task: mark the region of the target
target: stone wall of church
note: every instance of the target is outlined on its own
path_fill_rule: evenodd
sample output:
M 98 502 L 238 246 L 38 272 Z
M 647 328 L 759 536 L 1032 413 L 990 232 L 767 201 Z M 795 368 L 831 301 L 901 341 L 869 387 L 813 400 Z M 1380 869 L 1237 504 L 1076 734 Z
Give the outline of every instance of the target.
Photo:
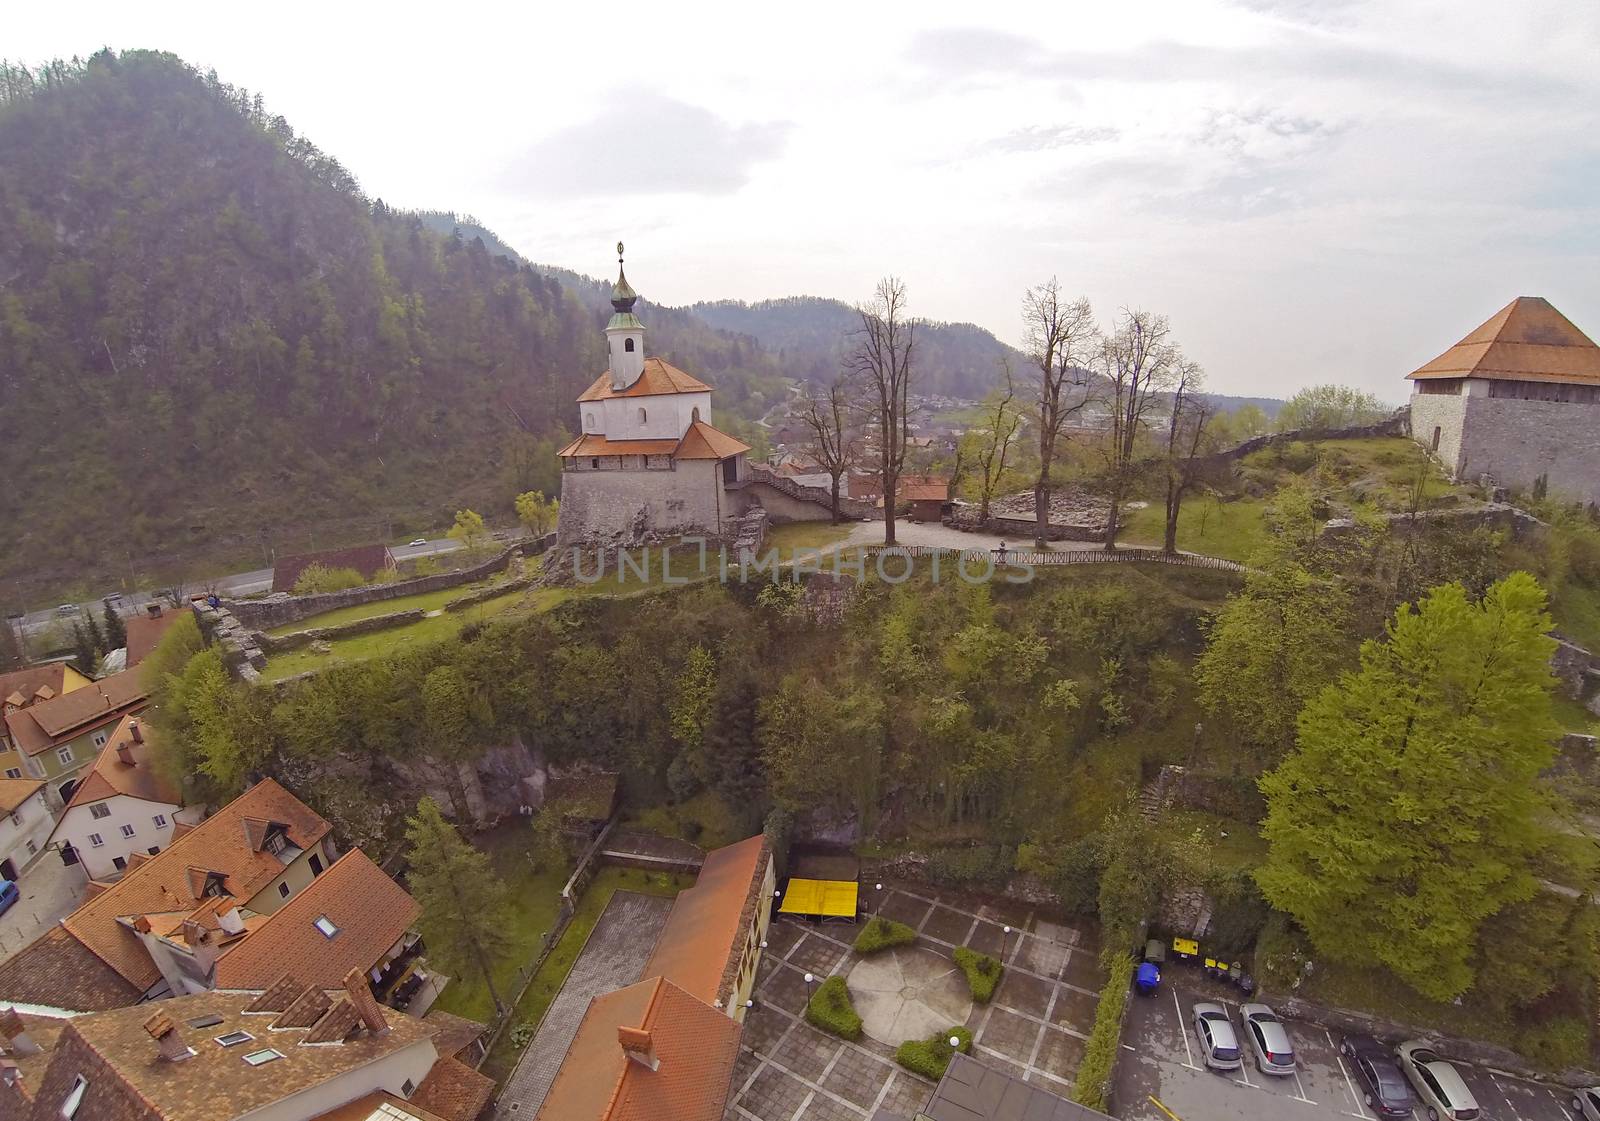
M 1439 453 L 1445 465 L 1461 481 L 1474 482 L 1487 473 L 1498 486 L 1530 490 L 1541 475 L 1547 476 L 1550 495 L 1588 502 L 1600 502 L 1600 405 L 1471 396 L 1417 395 L 1412 397 L 1412 432 L 1427 447 L 1436 426 L 1441 430 Z
M 725 522 L 737 513 L 723 491 L 718 462 L 710 460 L 680 461 L 673 470 L 563 471 L 558 530 L 558 544 L 626 545 L 643 543 L 651 535 L 662 537 L 690 534 L 721 537 Z

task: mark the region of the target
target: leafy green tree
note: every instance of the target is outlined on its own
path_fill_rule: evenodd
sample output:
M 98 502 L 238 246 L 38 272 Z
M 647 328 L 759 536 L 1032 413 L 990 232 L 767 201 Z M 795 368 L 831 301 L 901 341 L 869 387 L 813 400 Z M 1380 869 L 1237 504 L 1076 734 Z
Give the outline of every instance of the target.
M 475 971 L 482 979 L 500 1016 L 508 1012 L 494 981 L 494 966 L 510 949 L 509 933 L 511 917 L 506 889 L 484 853 L 467 843 L 442 815 L 436 802 L 424 796 L 405 826 L 409 850 L 408 889 L 421 906 L 420 926 L 431 956 L 440 967 L 459 975 Z
M 706 751 L 706 732 L 712 719 L 717 680 L 715 658 L 702 644 L 696 644 L 689 652 L 673 686 L 673 691 L 668 703 L 668 716 L 672 737 L 678 743 L 679 751 L 669 772 L 669 781 L 676 796 L 684 798 L 706 785 L 711 779 L 714 769 Z
M 205 648 L 205 643 L 194 614 L 186 611 L 177 621 L 169 626 L 150 654 L 139 663 L 139 668 L 144 686 L 152 692 L 156 707 L 160 708 L 160 690 L 163 682 L 170 677 L 181 673 L 191 658 Z
M 1476 603 L 1456 584 L 1434 588 L 1415 609 L 1405 604 L 1396 613 L 1385 641 L 1371 640 L 1362 646 L 1360 668 L 1319 693 L 1300 715 L 1298 748 L 1259 783 L 1269 806 L 1263 829 L 1270 853 L 1256 877 L 1269 903 L 1295 917 L 1321 953 L 1337 960 L 1382 964 L 1418 992 L 1433 999 L 1452 999 L 1473 984 L 1473 955 L 1483 922 L 1506 907 L 1530 899 L 1538 885 L 1529 863 L 1548 843 L 1540 821 L 1545 806 L 1535 780 L 1551 760 L 1557 728 L 1548 703 L 1553 681 L 1548 662 L 1554 646 L 1543 590 L 1532 576 L 1518 571 L 1498 582 Z
M 760 702 L 757 732 L 773 800 L 781 808 L 794 814 L 821 806 L 852 811 L 869 818 L 879 790 L 883 737 L 883 708 L 881 700 L 867 689 L 834 689 L 811 677 L 793 673 Z
M 347 567 L 330 568 L 318 563 L 313 563 L 300 572 L 292 589 L 294 595 L 306 595 L 328 593 L 362 586 L 367 582 L 356 569 Z
M 73 663 L 76 669 L 86 677 L 94 677 L 98 667 L 98 658 L 93 643 L 81 622 L 74 620 L 72 627 L 73 651 L 74 649 Z
M 459 542 L 464 549 L 471 553 L 482 547 L 489 536 L 482 516 L 469 509 L 457 511 L 453 526 L 447 533 L 448 537 Z
M 127 643 L 126 627 L 120 615 L 109 602 L 104 605 L 104 636 L 108 649 L 125 648 Z
M 1279 411 L 1275 424 L 1280 431 L 1302 430 L 1325 431 L 1377 423 L 1391 412 L 1373 393 L 1335 384 L 1322 384 L 1301 389 L 1291 397 Z
M 519 518 L 534 537 L 543 537 L 555 529 L 559 515 L 559 501 L 555 499 L 546 499 L 543 492 L 535 490 L 518 494 L 515 499 L 515 508 Z

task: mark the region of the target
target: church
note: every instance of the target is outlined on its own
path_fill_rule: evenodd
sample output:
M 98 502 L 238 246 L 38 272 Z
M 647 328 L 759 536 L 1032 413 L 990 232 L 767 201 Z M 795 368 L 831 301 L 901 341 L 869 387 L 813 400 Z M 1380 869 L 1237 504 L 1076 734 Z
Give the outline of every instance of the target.
M 749 479 L 748 446 L 711 424 L 711 386 L 657 357 L 645 356 L 645 327 L 633 310 L 638 297 L 623 272 L 619 242 L 619 276 L 610 296 L 614 312 L 605 328 L 608 368 L 578 398 L 581 435 L 559 452 L 563 467 L 558 543 L 596 546 L 636 544 L 654 537 L 697 535 L 712 539 L 731 537 L 731 524 L 749 504 L 728 493 Z

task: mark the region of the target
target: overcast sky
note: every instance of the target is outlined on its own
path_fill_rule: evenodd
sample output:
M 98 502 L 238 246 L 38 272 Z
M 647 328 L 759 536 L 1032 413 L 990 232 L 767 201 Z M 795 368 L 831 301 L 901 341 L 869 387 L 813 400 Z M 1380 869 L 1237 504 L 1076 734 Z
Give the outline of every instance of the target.
M 254 91 L 391 205 L 471 212 L 530 259 L 609 276 L 617 239 L 627 241 L 630 281 L 660 303 L 809 294 L 860 300 L 886 271 L 906 278 L 916 314 L 976 322 L 1015 343 L 1021 291 L 1053 274 L 1109 319 L 1123 304 L 1163 312 L 1216 391 L 1280 396 L 1318 380 L 1356 383 L 1398 403 L 1408 392 L 1402 379 L 1517 295 L 1545 295 L 1581 327 L 1600 337 L 1600 5 L 1591 0 L 1346 2 L 1342 0 L 1120 0 L 1116 3 L 972 4 L 701 4 L 349 5 L 326 1 L 263 6 L 96 4 L 8 6 L 0 53 L 30 63 L 110 46 L 163 48 Z

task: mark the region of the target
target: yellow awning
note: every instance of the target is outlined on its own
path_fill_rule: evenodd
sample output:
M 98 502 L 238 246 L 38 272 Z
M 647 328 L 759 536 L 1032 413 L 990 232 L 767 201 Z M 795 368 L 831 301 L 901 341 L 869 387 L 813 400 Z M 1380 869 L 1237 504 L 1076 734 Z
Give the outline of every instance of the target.
M 858 884 L 854 881 L 832 881 L 791 878 L 779 909 L 780 913 L 854 918 L 857 910 Z

